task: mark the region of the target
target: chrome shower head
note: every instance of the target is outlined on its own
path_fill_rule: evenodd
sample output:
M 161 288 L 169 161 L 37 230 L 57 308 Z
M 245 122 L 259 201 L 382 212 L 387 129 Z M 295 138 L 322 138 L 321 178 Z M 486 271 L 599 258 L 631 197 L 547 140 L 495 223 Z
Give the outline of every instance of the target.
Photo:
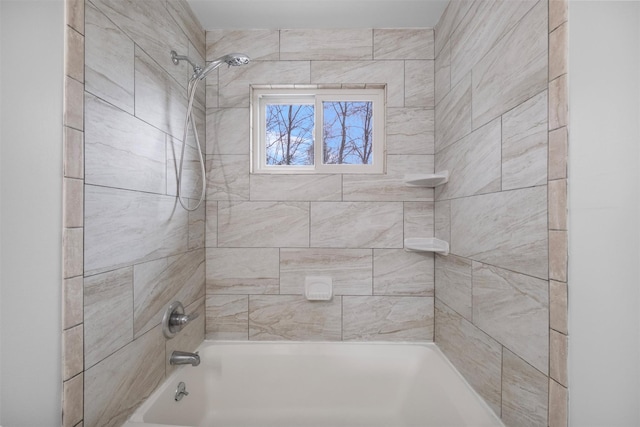
M 233 53 L 219 58 L 213 61 L 202 70 L 198 73 L 197 77 L 201 80 L 205 78 L 211 72 L 217 68 L 224 63 L 228 64 L 230 66 L 239 66 L 247 64 L 250 62 L 250 58 L 246 55 L 241 53 Z

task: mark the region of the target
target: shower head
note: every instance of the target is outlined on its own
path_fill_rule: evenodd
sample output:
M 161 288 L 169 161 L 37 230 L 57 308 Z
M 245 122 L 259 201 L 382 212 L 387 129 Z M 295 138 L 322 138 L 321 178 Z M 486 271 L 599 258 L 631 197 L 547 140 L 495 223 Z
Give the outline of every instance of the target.
M 233 53 L 219 58 L 213 61 L 198 73 L 196 77 L 201 80 L 205 78 L 208 74 L 217 68 L 224 63 L 228 64 L 230 66 L 239 66 L 247 64 L 250 62 L 250 58 L 246 55 L 241 53 Z

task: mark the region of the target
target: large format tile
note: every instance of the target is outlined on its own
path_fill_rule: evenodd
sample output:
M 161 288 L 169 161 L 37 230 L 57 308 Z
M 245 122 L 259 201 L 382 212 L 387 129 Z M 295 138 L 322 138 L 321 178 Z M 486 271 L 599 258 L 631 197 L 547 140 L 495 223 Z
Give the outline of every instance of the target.
M 250 146 L 250 113 L 248 108 L 207 108 L 206 121 L 206 154 L 224 155 L 228 154 L 237 155 L 248 155 Z
M 434 296 L 434 254 L 409 252 L 402 249 L 374 249 L 373 256 L 373 291 L 374 295 L 421 296 Z
M 233 52 L 240 52 L 249 56 L 252 61 L 279 60 L 279 39 L 280 31 L 271 29 L 257 29 L 227 30 L 220 29 L 206 31 L 207 61 L 212 61 L 220 57 Z
M 64 126 L 64 152 L 63 165 L 64 177 L 83 179 L 84 177 L 84 133 L 75 129 Z
M 547 426 L 548 404 L 548 377 L 535 369 L 511 352 L 505 349 L 503 357 L 502 400 L 502 421 L 509 427 L 532 427 Z
M 197 209 L 188 213 L 189 221 L 188 249 L 190 250 L 203 248 L 205 247 L 206 233 L 206 203 L 204 200 Z M 195 201 L 191 202 L 195 204 Z
M 429 341 L 433 340 L 434 319 L 433 314 L 433 298 L 427 297 L 358 296 L 344 296 L 343 301 L 344 312 L 343 327 L 343 340 L 348 341 Z
M 373 59 L 410 59 L 415 60 L 434 59 L 434 33 L 433 29 L 427 28 L 401 28 L 397 29 L 373 29 Z
M 434 154 L 435 126 L 435 119 L 433 110 L 421 108 L 387 108 L 386 144 L 387 154 L 421 155 L 422 154 Z
M 435 60 L 414 60 L 412 61 L 405 61 L 405 83 L 404 90 L 405 94 L 404 107 L 415 107 L 434 108 L 435 103 L 434 86 L 435 85 L 434 78 Z
M 435 27 L 435 37 L 434 44 L 436 57 L 441 51 L 441 50 L 450 38 L 452 33 L 458 26 L 473 4 L 475 0 L 457 0 L 455 1 L 450 1 Z
M 543 373 L 548 373 L 549 351 L 549 287 L 547 281 L 516 273 L 495 267 L 473 262 L 473 323 Z
M 403 207 L 401 202 L 389 202 L 385 203 L 373 202 L 311 202 L 311 219 L 310 223 L 311 231 L 311 247 L 354 248 L 403 248 Z
M 166 149 L 166 186 L 168 195 L 176 196 L 178 191 L 178 180 L 182 161 L 182 171 L 180 185 L 180 193 L 182 198 L 192 198 L 198 200 L 202 193 L 202 168 L 198 152 L 195 143 L 188 142 L 185 146 L 183 153 L 182 142 L 178 139 L 167 136 Z
M 372 60 L 373 38 L 371 29 L 355 29 L 280 29 L 280 60 Z
M 62 309 L 62 323 L 63 329 L 67 329 L 83 322 L 83 312 L 84 308 L 83 295 L 83 277 L 81 276 L 63 280 L 63 289 L 62 296 L 63 300 Z
M 450 42 L 448 41 L 444 46 L 435 60 L 434 81 L 434 89 L 435 103 L 438 104 L 451 89 L 451 53 Z
M 449 242 L 451 241 L 450 224 L 451 209 L 450 208 L 451 202 L 448 200 L 444 201 L 436 201 L 434 204 L 434 236 L 439 239 Z
M 333 295 L 372 295 L 372 253 L 370 249 L 280 249 L 280 294 L 295 294 L 302 295 L 305 291 L 305 276 L 326 276 L 332 279 Z
M 64 382 L 62 386 L 62 427 L 73 427 L 78 425 L 82 425 L 84 396 L 83 382 L 84 376 L 82 373 Z
M 538 187 L 457 199 L 451 201 L 451 253 L 540 278 L 546 279 L 548 275 L 547 201 L 546 186 Z
M 446 256 L 436 256 L 435 263 L 435 291 L 437 298 L 466 319 L 471 322 L 473 313 L 472 310 L 472 261 L 452 255 Z
M 463 79 L 447 93 L 435 108 L 435 122 L 437 123 L 435 135 L 435 149 L 436 153 L 465 136 L 471 132 L 472 124 L 471 116 L 472 112 L 471 105 L 472 100 L 471 81 L 471 74 Z
M 208 248 L 206 252 L 206 277 L 207 295 L 214 294 L 265 294 L 278 293 L 279 289 L 279 250 L 275 248 Z
M 249 164 L 250 160 L 248 155 L 213 155 L 207 157 L 206 163 L 207 179 L 206 199 L 211 201 L 216 200 L 245 200 L 249 199 Z
M 405 237 L 434 237 L 434 202 L 404 202 L 404 231 Z
M 196 46 L 201 56 L 205 56 L 205 44 L 206 46 L 205 32 L 202 28 L 198 18 L 186 0 L 167 0 L 166 5 L 168 11 L 178 25 L 187 36 L 193 45 Z
M 213 294 L 206 297 L 206 339 L 231 340 L 248 340 L 249 323 L 248 319 L 249 299 L 249 295 L 223 295 Z
M 341 339 L 341 312 L 342 306 L 340 297 L 335 297 L 329 302 L 309 302 L 303 296 L 269 295 L 256 296 L 252 295 L 249 298 L 249 340 L 288 340 L 311 341 L 335 341 Z
M 327 175 L 313 174 L 304 175 L 252 174 L 250 177 L 250 200 L 277 201 L 340 201 L 342 198 L 342 176 L 338 174 Z
M 550 303 L 550 327 L 564 334 L 568 334 L 568 294 L 567 283 L 550 280 L 550 297 L 549 295 Z
M 546 1 L 539 1 L 516 26 L 495 45 L 488 54 L 473 67 L 473 109 L 473 127 L 477 128 L 502 114 L 542 91 L 547 87 L 547 63 L 548 41 L 547 26 L 548 18 Z
M 63 351 L 62 358 L 62 377 L 65 381 L 80 373 L 84 370 L 84 325 L 81 324 L 77 326 L 63 331 L 62 334 L 62 347 Z
M 206 208 L 205 231 L 205 247 L 217 247 L 217 232 L 218 228 L 217 223 L 218 223 L 217 216 L 218 205 L 217 201 L 206 201 Z
M 309 203 L 303 202 L 235 202 L 219 201 L 218 206 L 218 246 L 223 247 L 309 247 Z
M 84 43 L 85 39 L 82 34 L 79 33 L 75 30 L 68 26 L 65 29 L 66 44 L 65 61 L 64 69 L 66 75 L 75 79 L 81 82 L 84 82 L 84 60 L 85 56 L 84 51 L 85 48 Z

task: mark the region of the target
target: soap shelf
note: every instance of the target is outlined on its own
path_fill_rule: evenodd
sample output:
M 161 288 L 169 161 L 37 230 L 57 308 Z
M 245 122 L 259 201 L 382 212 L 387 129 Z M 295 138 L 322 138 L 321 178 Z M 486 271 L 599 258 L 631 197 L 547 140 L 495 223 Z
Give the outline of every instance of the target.
M 406 238 L 404 241 L 404 246 L 406 251 L 419 252 L 432 252 L 437 253 L 443 255 L 449 255 L 449 243 L 445 241 L 435 238 Z
M 405 185 L 411 187 L 435 187 L 447 183 L 449 178 L 449 174 L 448 170 L 446 170 L 433 174 L 423 174 L 405 175 Z

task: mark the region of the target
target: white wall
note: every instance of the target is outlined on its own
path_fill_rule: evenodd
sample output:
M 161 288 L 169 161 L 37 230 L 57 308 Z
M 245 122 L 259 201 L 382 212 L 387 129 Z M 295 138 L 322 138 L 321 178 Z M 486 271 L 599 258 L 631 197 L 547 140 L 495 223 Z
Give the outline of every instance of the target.
M 569 357 L 570 425 L 578 427 L 601 426 L 640 426 L 640 262 L 640 213 L 639 204 L 640 182 L 640 87 L 640 2 L 593 2 L 571 2 L 569 7 L 570 157 L 569 165 L 570 189 L 569 198 L 570 220 L 569 311 L 570 353 Z
M 6 427 L 47 427 L 60 425 L 61 415 L 60 332 L 61 278 L 62 121 L 64 9 L 62 0 L 1 0 L 1 114 L 0 179 L 2 203 L 0 209 L 1 256 L 0 269 L 0 323 L 2 327 L 0 350 L 0 400 L 2 409 L 0 424 Z

